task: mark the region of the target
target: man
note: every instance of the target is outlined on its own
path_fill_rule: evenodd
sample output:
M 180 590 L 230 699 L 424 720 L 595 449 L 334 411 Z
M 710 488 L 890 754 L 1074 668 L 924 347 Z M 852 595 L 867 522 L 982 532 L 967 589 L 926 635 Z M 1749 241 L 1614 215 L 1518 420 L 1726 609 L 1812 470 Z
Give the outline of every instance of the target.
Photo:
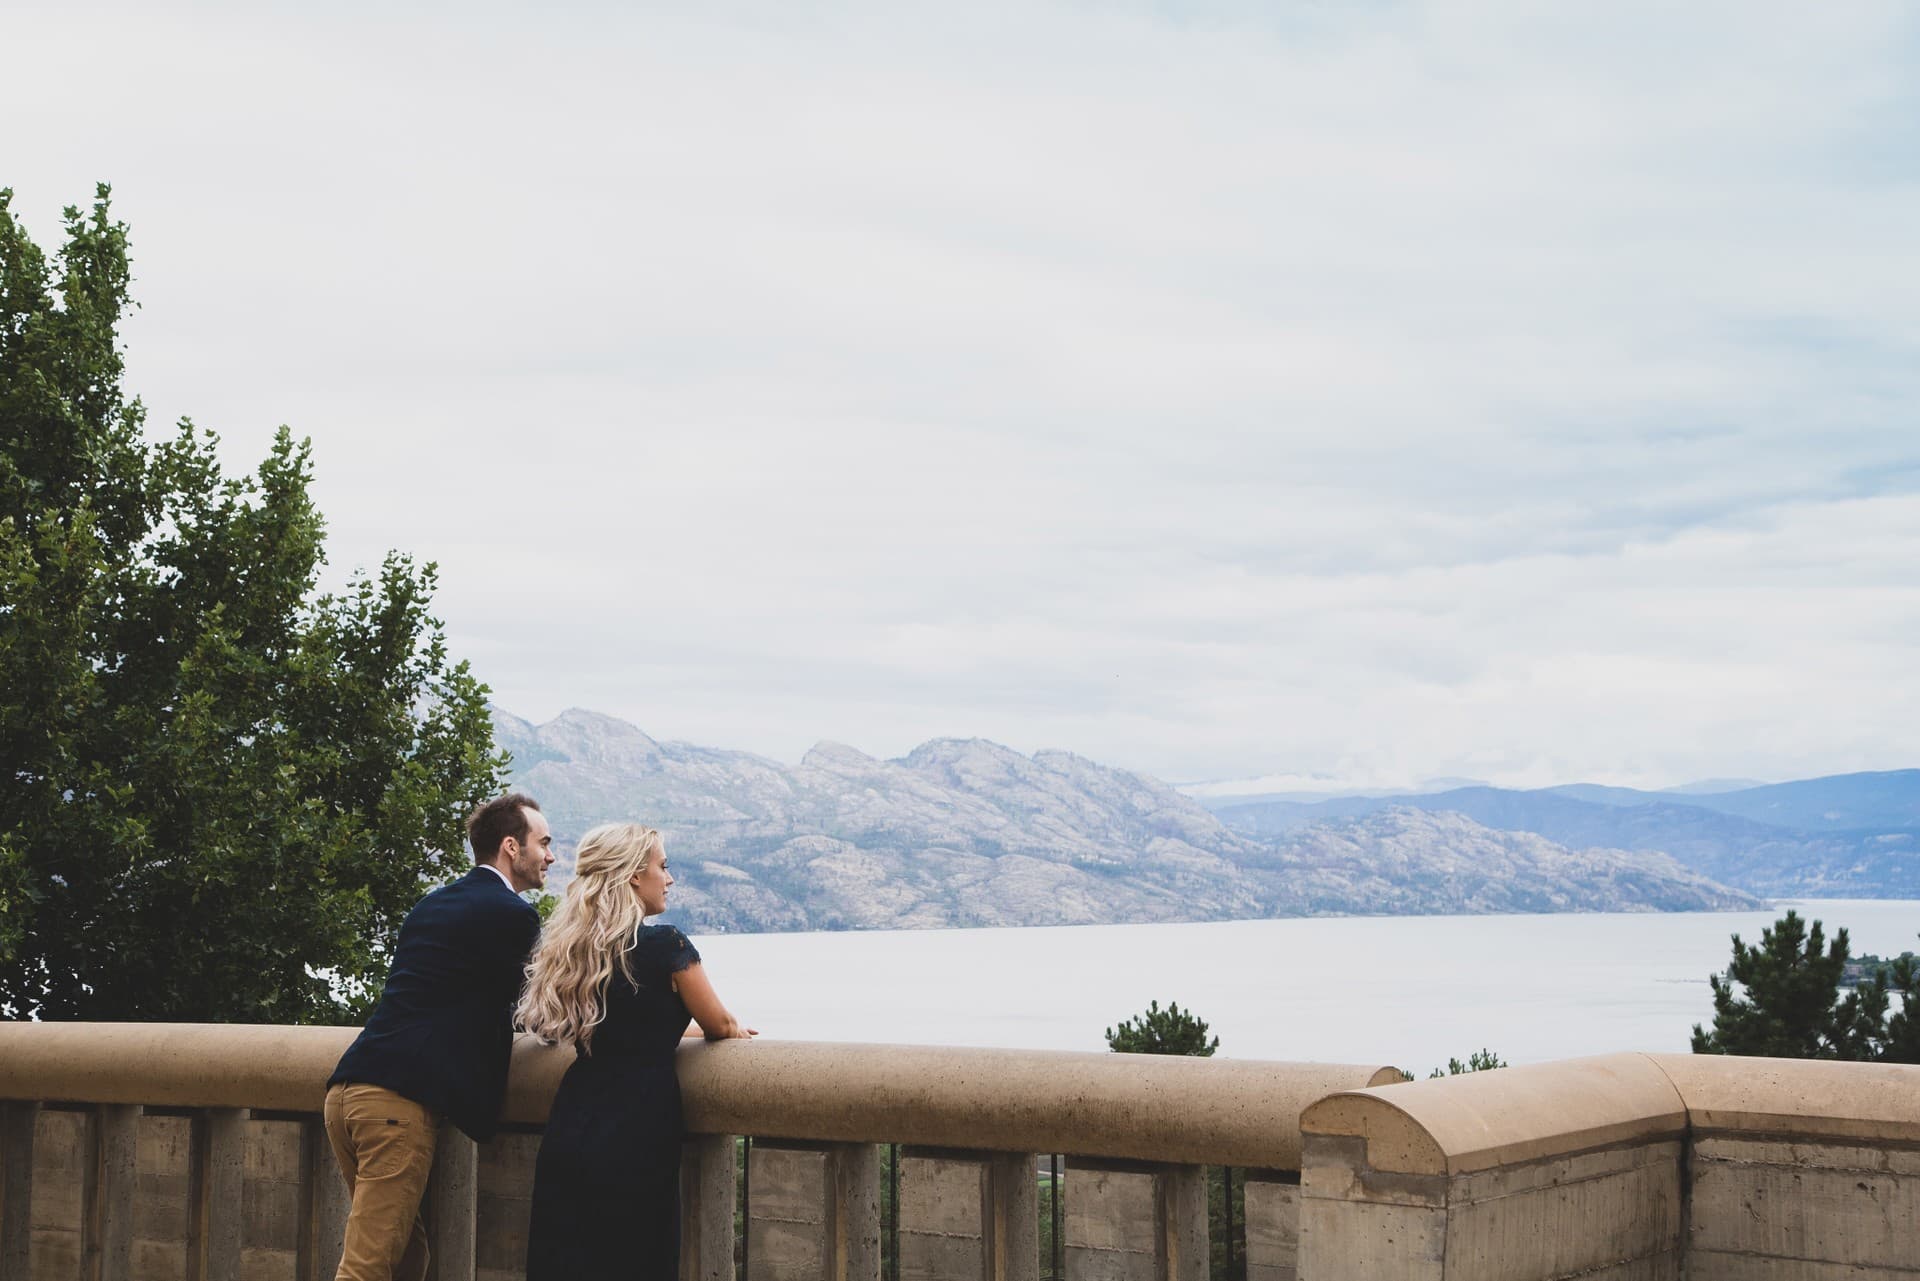
M 352 1196 L 338 1281 L 421 1281 L 427 1270 L 428 1244 L 419 1211 L 442 1119 L 481 1143 L 493 1137 L 504 1092 L 512 1037 L 512 1015 L 526 961 L 540 929 L 538 914 L 519 894 L 542 886 L 553 857 L 548 824 L 532 798 L 514 792 L 484 804 L 467 821 L 476 867 L 458 881 L 431 892 L 414 907 L 403 923 L 386 986 L 372 1016 L 329 1079 L 324 1114 L 327 1135 Z

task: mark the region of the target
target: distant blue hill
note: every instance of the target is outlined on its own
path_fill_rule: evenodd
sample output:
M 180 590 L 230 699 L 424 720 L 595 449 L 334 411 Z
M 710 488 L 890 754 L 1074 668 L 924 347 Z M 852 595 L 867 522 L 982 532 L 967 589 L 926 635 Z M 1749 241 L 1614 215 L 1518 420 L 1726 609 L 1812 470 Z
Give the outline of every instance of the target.
M 1659 789 L 1663 794 L 1694 795 L 1706 795 L 1751 789 L 1768 785 L 1765 780 L 1749 779 L 1706 779 Z
M 1692 803 L 1695 794 L 1680 794 L 1665 792 L 1651 792 L 1628 788 L 1580 783 L 1540 789 L 1542 793 L 1562 796 L 1591 803 L 1613 806 L 1633 806 L 1654 803 Z
M 1687 805 L 1746 818 L 1772 825 L 1810 831 L 1855 831 L 1876 828 L 1920 828 L 1920 769 L 1848 774 L 1720 791 L 1652 792 L 1590 784 L 1572 784 L 1542 790 L 1548 793 L 1604 805 L 1629 806 L 1663 803 Z
M 1290 790 L 1282 792 L 1249 792 L 1218 794 L 1195 792 L 1184 786 L 1177 787 L 1203 808 L 1215 812 L 1228 808 L 1269 801 L 1312 803 L 1343 799 L 1426 795 L 1467 787 L 1487 786 L 1484 780 L 1460 777 L 1438 777 L 1424 781 L 1422 785 L 1384 789 L 1365 789 L 1346 787 L 1328 790 Z
M 1920 769 L 1848 774 L 1776 784 L 1730 792 L 1685 797 L 1686 803 L 1775 825 L 1810 830 L 1854 830 L 1879 827 L 1904 828 L 1920 827 Z
M 1459 813 L 1498 830 L 1532 832 L 1569 847 L 1661 851 L 1708 877 L 1755 893 L 1784 896 L 1920 897 L 1920 770 L 1844 775 L 1709 794 L 1658 793 L 1582 784 L 1528 791 L 1475 786 L 1413 796 L 1347 797 L 1310 804 L 1274 801 L 1217 808 L 1220 820 L 1250 835 L 1278 836 L 1323 820 L 1360 817 L 1393 806 Z

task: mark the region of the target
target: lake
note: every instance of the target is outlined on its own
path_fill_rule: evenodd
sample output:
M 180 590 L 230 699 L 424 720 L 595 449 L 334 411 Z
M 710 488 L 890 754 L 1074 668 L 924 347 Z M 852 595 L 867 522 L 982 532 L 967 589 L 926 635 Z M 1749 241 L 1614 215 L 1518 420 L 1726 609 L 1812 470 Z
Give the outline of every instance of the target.
M 1734 931 L 1750 944 L 1788 907 L 1849 932 L 1854 955 L 1920 949 L 1920 902 L 1879 900 L 1785 901 L 1763 912 L 1317 918 L 1219 923 L 695 936 L 717 989 L 730 1008 L 765 1037 L 1104 1051 L 1103 1029 L 1145 1008 L 1149 1000 L 1177 1001 L 1209 1021 L 1225 1056 L 1399 1065 L 1420 1074 L 1484 1046 L 1517 1063 L 1625 1050 L 1686 1051 L 1692 1024 L 1712 1019 L 1707 975 L 1725 970 Z

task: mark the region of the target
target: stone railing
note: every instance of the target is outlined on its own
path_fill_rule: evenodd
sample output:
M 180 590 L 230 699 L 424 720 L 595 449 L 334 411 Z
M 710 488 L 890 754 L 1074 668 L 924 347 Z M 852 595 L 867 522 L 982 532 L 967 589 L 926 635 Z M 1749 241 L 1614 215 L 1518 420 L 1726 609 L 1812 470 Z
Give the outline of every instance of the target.
M 680 1065 L 690 1136 L 682 1165 L 684 1281 L 1208 1281 L 1208 1167 L 1229 1167 L 1225 1274 L 1246 1281 L 1767 1281 L 1920 1277 L 1920 1067 L 1628 1054 L 1402 1084 L 1384 1067 L 764 1041 L 685 1046 Z M 0 1024 L 0 1279 L 329 1279 L 347 1207 L 318 1118 L 323 1082 L 353 1030 L 233 1026 Z M 440 1281 L 508 1281 L 520 1274 L 538 1129 L 568 1056 L 524 1041 L 516 1049 L 502 1136 L 483 1147 L 443 1134 L 427 1205 Z
M 1065 1157 L 1055 1251 L 1065 1276 L 1113 1281 L 1208 1281 L 1207 1165 L 1236 1167 L 1245 1214 L 1236 1236 L 1247 1281 L 1293 1281 L 1297 1265 L 1302 1109 L 1331 1092 L 1399 1079 L 1391 1067 L 760 1041 L 685 1045 L 679 1064 L 690 1136 L 683 1161 L 682 1279 L 687 1281 L 877 1281 L 884 1271 L 899 1281 L 1033 1281 L 1042 1274 L 1039 1156 Z M 0 1024 L 0 1278 L 24 1280 L 154 1278 L 323 1280 L 333 1275 L 347 1205 L 319 1119 L 324 1083 L 353 1029 L 129 1024 Z M 501 1136 L 483 1147 L 445 1130 L 426 1201 L 437 1279 L 504 1281 L 520 1276 L 538 1128 L 570 1056 L 522 1038 L 516 1047 Z
M 1577 1277 L 1605 1281 L 1831 1281 L 1872 1278 L 1920 1280 L 1920 1067 L 1707 1056 L 1623 1054 L 1337 1094 L 1310 1106 L 1303 1117 L 1302 1277 L 1317 1281 L 1526 1281 Z

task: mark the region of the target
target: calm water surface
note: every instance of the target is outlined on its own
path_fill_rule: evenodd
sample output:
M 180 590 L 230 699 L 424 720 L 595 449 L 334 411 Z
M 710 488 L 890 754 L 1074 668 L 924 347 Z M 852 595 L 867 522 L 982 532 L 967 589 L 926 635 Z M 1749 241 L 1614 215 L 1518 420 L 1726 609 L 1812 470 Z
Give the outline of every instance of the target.
M 1485 1045 L 1515 1063 L 1623 1050 L 1685 1051 L 1691 1026 L 1712 1017 L 1706 975 L 1725 969 L 1734 931 L 1749 943 L 1787 907 L 1850 932 L 1854 954 L 1920 950 L 1920 901 L 1827 900 L 1780 903 L 1775 910 L 1746 913 L 1593 914 L 1305 919 L 1203 924 L 696 936 L 717 988 L 729 1007 L 766 1036 L 792 1039 L 1104 1050 L 1103 1029 L 1157 1000 L 1177 1000 L 1209 1021 L 1225 1056 L 1397 1064 L 1420 1073 Z

